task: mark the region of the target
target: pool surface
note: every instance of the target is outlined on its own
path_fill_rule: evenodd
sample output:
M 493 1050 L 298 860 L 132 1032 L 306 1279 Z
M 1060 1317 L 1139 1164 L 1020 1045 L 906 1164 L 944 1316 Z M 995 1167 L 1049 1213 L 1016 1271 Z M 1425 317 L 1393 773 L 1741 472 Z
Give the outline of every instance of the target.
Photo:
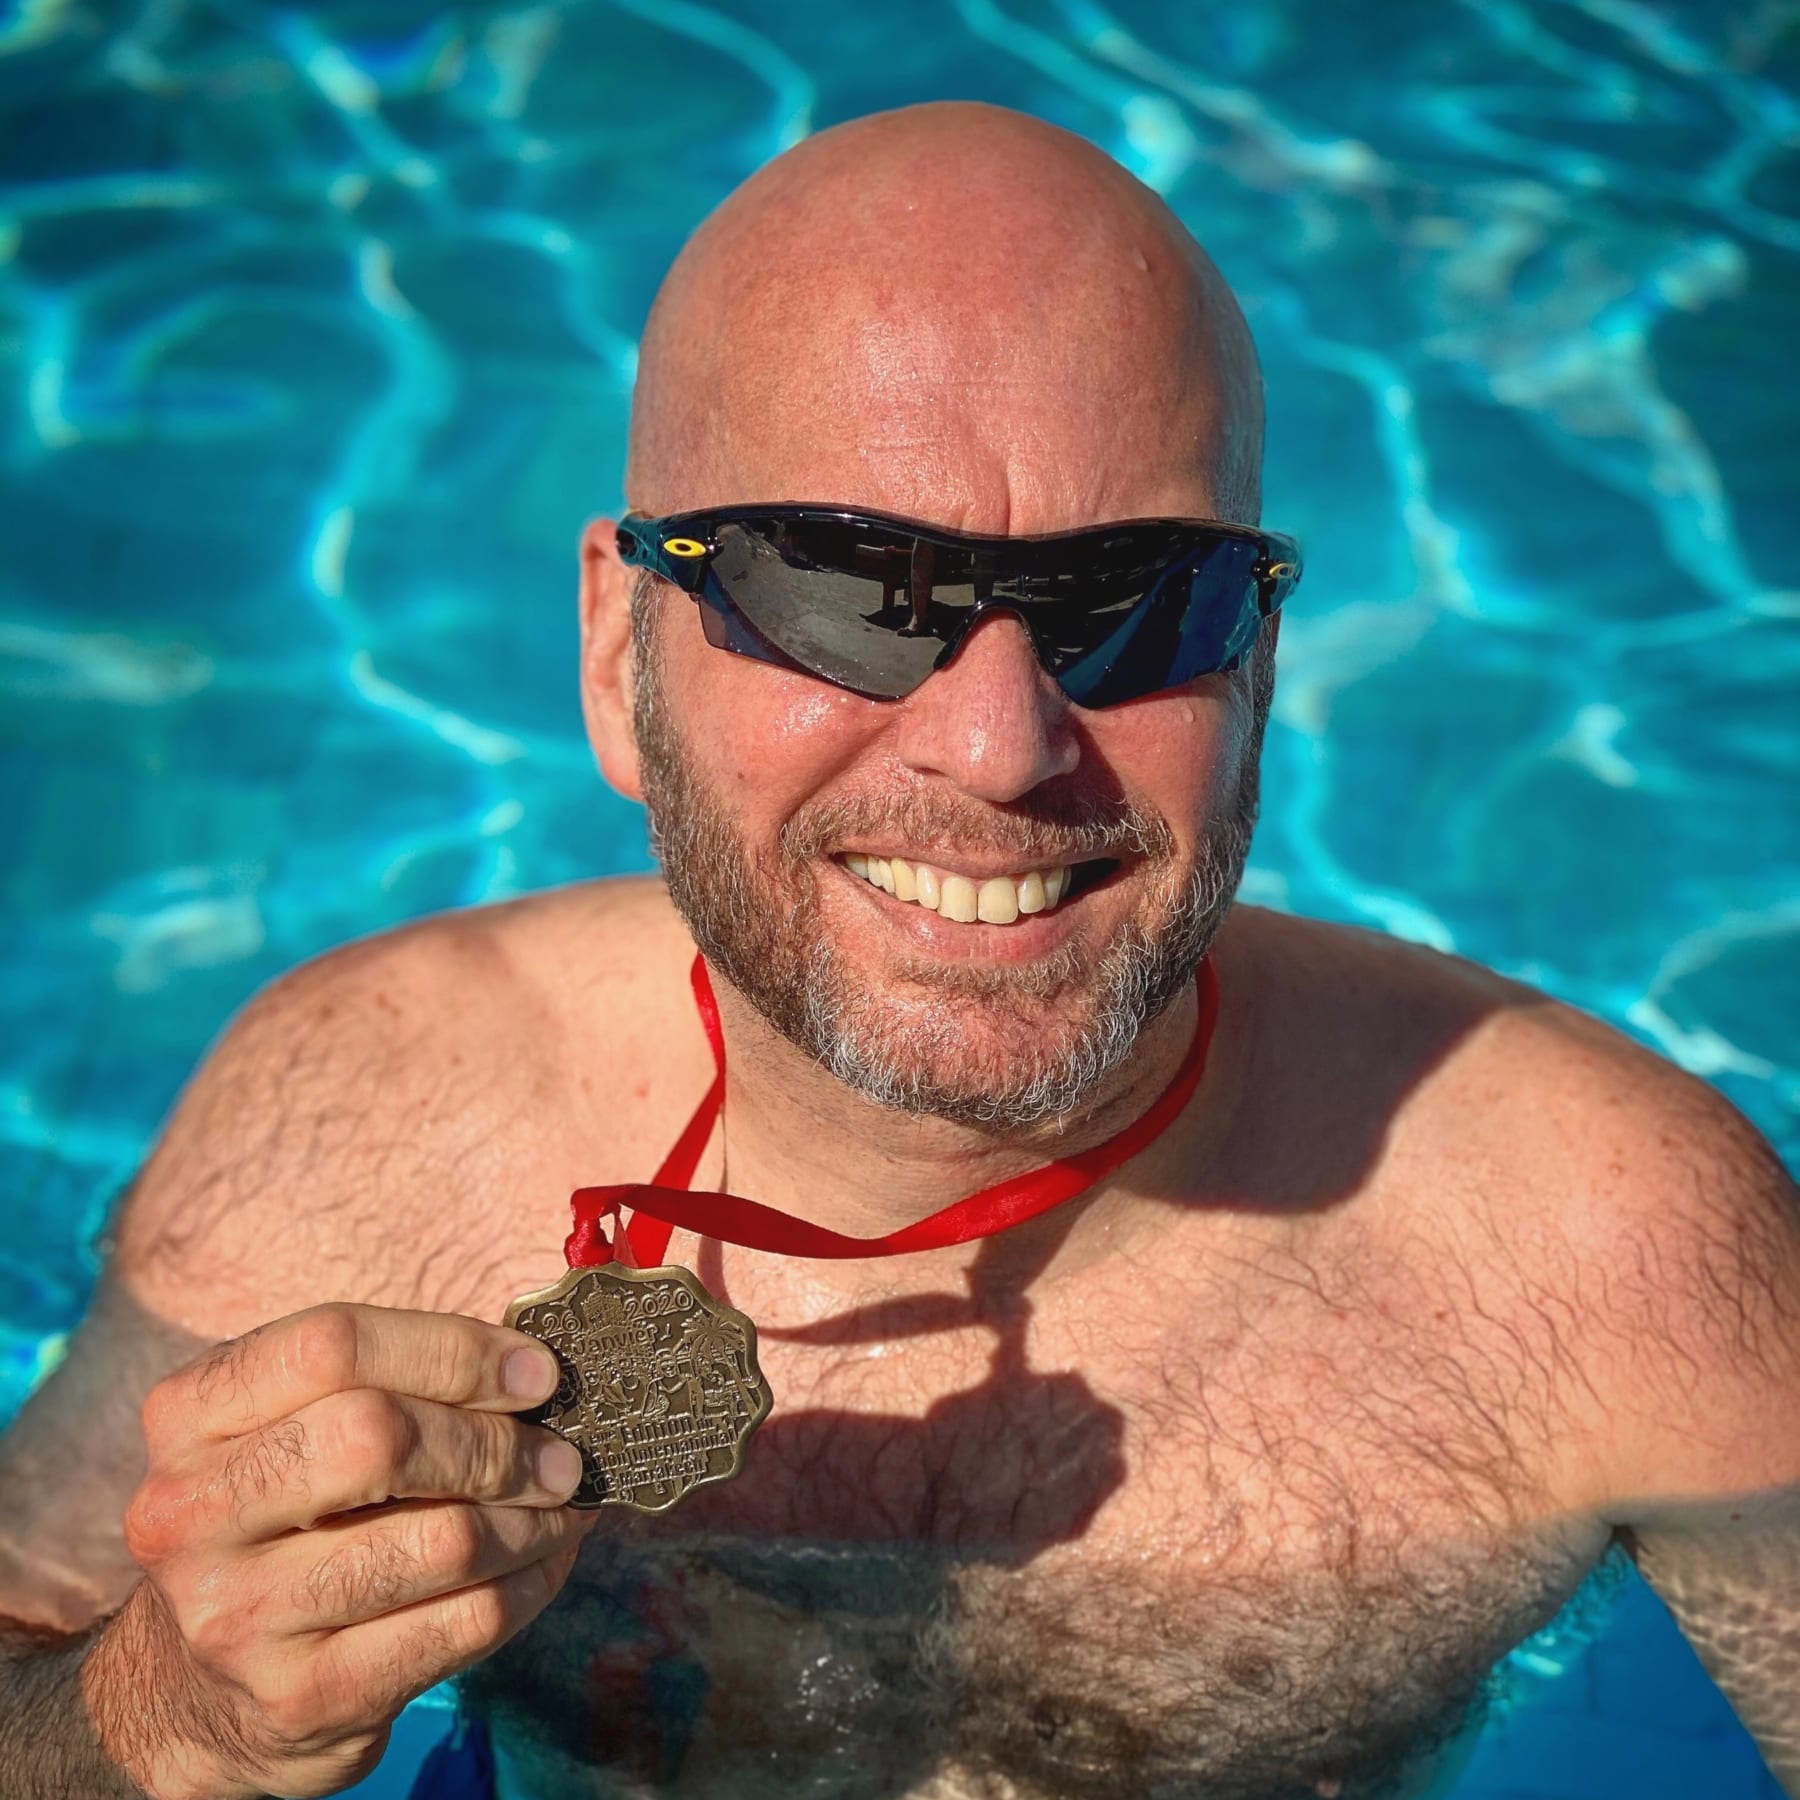
M 272 975 L 341 941 L 429 912 L 649 863 L 641 814 L 603 790 L 583 742 L 573 680 L 575 539 L 584 517 L 617 507 L 636 335 L 658 278 L 688 230 L 749 169 L 815 127 L 913 99 L 986 97 L 1090 135 L 1168 197 L 1236 286 L 1263 354 L 1270 406 L 1265 522 L 1304 541 L 1310 573 L 1286 617 L 1248 900 L 1430 942 L 1529 981 L 1619 1026 L 1717 1085 L 1800 1167 L 1800 443 L 1787 353 L 1800 296 L 1800 16 L 1791 4 L 1648 4 L 1641 0 L 1259 0 L 1253 5 L 957 0 L 877 7 L 638 0 L 440 7 L 399 0 L 292 8 L 240 0 L 14 0 L 0 9 L 0 789 L 6 1026 L 0 1073 L 0 1420 L 12 1414 L 83 1311 L 106 1215 L 189 1069 L 233 1009 Z M 1494 1676 L 1502 1701 L 1458 1800 L 1779 1800 L 1751 1744 L 1649 1590 L 1616 1560 Z M 447 1714 L 414 1709 L 369 1793 L 394 1794 Z

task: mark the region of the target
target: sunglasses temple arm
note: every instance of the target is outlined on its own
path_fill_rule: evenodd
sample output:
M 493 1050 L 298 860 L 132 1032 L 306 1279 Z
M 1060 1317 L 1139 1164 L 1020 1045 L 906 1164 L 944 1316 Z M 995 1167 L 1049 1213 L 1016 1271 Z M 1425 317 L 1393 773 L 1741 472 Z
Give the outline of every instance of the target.
M 1256 571 L 1259 609 L 1265 618 L 1276 612 L 1298 584 L 1303 569 L 1296 554 L 1285 559 L 1260 562 Z
M 619 521 L 620 528 L 630 534 L 636 548 L 623 558 L 631 564 L 640 567 L 696 596 L 702 584 L 708 558 L 674 558 L 661 548 L 670 528 L 670 520 L 628 514 Z

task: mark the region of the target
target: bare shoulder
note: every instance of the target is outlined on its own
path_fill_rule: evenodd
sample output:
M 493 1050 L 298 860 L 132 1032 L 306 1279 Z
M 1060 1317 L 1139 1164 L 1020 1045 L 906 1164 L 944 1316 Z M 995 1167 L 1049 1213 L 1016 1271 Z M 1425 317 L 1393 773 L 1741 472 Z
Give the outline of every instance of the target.
M 1241 942 L 1255 968 L 1255 984 L 1290 1028 L 1322 1046 L 1320 1054 L 1337 1062 L 1347 1044 L 1363 1046 L 1362 1064 L 1402 1075 L 1424 1126 L 1450 1129 L 1471 1154 L 1496 1149 L 1510 1166 L 1550 1162 L 1562 1169 L 1642 1166 L 1647 1152 L 1666 1152 L 1668 1172 L 1691 1169 L 1684 1159 L 1708 1154 L 1767 1167 L 1774 1152 L 1719 1091 L 1611 1025 L 1541 990 L 1465 958 L 1356 926 L 1246 910 Z
M 569 1171 L 616 1133 L 619 1097 L 655 1055 L 656 982 L 679 983 L 685 945 L 657 882 L 590 883 L 499 906 L 441 916 L 334 950 L 275 981 L 235 1018 L 195 1072 L 114 1224 L 115 1246 L 96 1296 L 61 1365 L 28 1402 L 0 1445 L 0 1614 L 75 1631 L 118 1604 L 137 1576 L 120 1536 L 120 1513 L 144 1466 L 136 1412 L 153 1383 L 209 1344 L 324 1299 L 350 1299 L 497 1315 L 513 1258 L 540 1278 L 562 1236 Z
M 114 1269 L 161 1316 L 211 1338 L 325 1297 L 463 1309 L 478 1290 L 481 1258 L 504 1255 L 512 1235 L 558 1227 L 547 1189 L 538 1226 L 519 1212 L 528 1159 L 604 1116 L 615 1054 L 628 1066 L 656 935 L 671 930 L 660 884 L 646 880 L 584 884 L 487 908 L 445 914 L 344 946 L 295 969 L 258 994 L 231 1023 L 192 1077 L 116 1223 Z
M 1654 1497 L 1776 1489 L 1800 1479 L 1800 1193 L 1772 1148 L 1736 1106 L 1710 1085 L 1599 1018 L 1466 960 L 1347 927 L 1259 921 L 1261 947 L 1289 959 L 1316 1005 L 1322 993 L 1331 1030 L 1360 1029 L 1381 1044 L 1409 1151 L 1401 1216 L 1441 1232 L 1499 1309 L 1511 1295 L 1510 1326 L 1528 1337 L 1590 1451 L 1580 1490 L 1597 1512 L 1619 1520 L 1641 1511 Z M 1337 1009 L 1374 1021 L 1357 1028 L 1337 1021 Z
M 1599 1455 L 1595 1504 L 1616 1525 L 1666 1516 L 1757 1493 L 1800 1492 L 1800 1190 L 1765 1137 L 1721 1092 L 1623 1033 L 1571 1006 L 1542 1008 L 1533 1030 L 1502 1035 L 1492 1047 L 1497 1066 L 1530 1104 L 1519 1112 L 1514 1165 L 1556 1231 L 1571 1319 L 1579 1321 Z

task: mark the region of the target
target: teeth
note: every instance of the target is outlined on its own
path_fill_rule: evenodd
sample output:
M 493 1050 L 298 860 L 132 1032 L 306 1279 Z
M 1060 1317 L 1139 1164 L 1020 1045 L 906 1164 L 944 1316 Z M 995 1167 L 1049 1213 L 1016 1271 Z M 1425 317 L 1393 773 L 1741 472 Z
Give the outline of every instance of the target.
M 978 893 L 975 883 L 971 879 L 951 874 L 942 880 L 939 912 L 940 916 L 957 922 L 975 922 L 979 916 Z
M 1011 924 L 1019 915 L 1017 884 L 1010 878 L 1000 877 L 984 881 L 979 888 L 977 900 L 978 917 L 984 922 L 996 924 Z
M 1012 924 L 1020 917 L 1054 909 L 1067 889 L 1071 872 L 1066 867 L 1030 871 L 1018 877 L 998 877 L 979 881 L 958 875 L 943 874 L 923 864 L 914 864 L 900 858 L 887 859 L 848 852 L 842 863 L 851 872 L 902 901 L 921 905 L 950 921 L 962 923 Z

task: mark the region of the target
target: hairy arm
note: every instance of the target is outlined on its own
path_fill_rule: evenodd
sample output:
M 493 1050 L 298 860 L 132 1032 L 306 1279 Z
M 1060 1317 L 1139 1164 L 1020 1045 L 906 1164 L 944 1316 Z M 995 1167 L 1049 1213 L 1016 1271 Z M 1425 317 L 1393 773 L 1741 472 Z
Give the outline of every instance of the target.
M 88 1800 L 142 1800 L 141 1791 L 107 1758 L 81 1696 L 81 1667 L 96 1633 L 61 1634 L 0 1620 L 0 1767 L 6 1770 L 8 1800 L 65 1800 L 76 1793 Z
M 1608 1515 L 1619 1541 L 1678 1622 L 1699 1659 L 1747 1728 L 1790 1800 L 1800 1800 L 1800 1192 L 1749 1122 L 1710 1088 L 1671 1073 L 1654 1079 L 1655 1106 L 1636 1113 L 1644 1134 L 1636 1152 L 1618 1159 L 1636 1187 L 1601 1213 L 1611 1223 L 1609 1309 L 1623 1329 L 1609 1395 L 1615 1417 Z
M 424 1200 L 435 1212 L 466 1183 L 485 1178 L 478 1147 L 495 1124 L 480 1095 L 489 1071 L 442 1072 L 455 1058 L 420 1055 L 444 1039 L 433 1018 L 448 984 L 464 1010 L 478 1009 L 496 974 L 477 927 L 438 926 L 342 951 L 283 979 L 245 1010 L 191 1082 L 115 1222 L 117 1248 L 67 1356 L 0 1442 L 0 1762 L 7 1800 L 138 1793 L 104 1756 L 80 1684 L 89 1653 L 137 1586 L 140 1573 L 126 1550 L 122 1515 L 146 1468 L 140 1413 L 149 1389 L 207 1345 L 324 1298 L 412 1302 L 452 1311 L 468 1302 L 469 1259 L 442 1259 L 458 1280 L 438 1289 L 420 1265 L 433 1246 L 407 1230 Z
M 81 1693 L 81 1666 L 102 1622 L 119 1608 L 138 1578 L 122 1544 L 121 1517 L 145 1465 L 138 1415 L 149 1387 L 201 1347 L 198 1337 L 154 1318 L 110 1275 L 104 1280 L 63 1364 L 31 1398 L 0 1446 L 0 1768 L 6 1772 L 8 1800 L 59 1800 L 76 1793 L 102 1798 L 139 1792 L 105 1759 Z
M 1682 1628 L 1700 1660 L 1751 1735 L 1789 1800 L 1800 1800 L 1800 1482 L 1782 1488 L 1697 1502 L 1664 1502 L 1639 1508 L 1636 1522 L 1620 1527 L 1620 1540 Z

